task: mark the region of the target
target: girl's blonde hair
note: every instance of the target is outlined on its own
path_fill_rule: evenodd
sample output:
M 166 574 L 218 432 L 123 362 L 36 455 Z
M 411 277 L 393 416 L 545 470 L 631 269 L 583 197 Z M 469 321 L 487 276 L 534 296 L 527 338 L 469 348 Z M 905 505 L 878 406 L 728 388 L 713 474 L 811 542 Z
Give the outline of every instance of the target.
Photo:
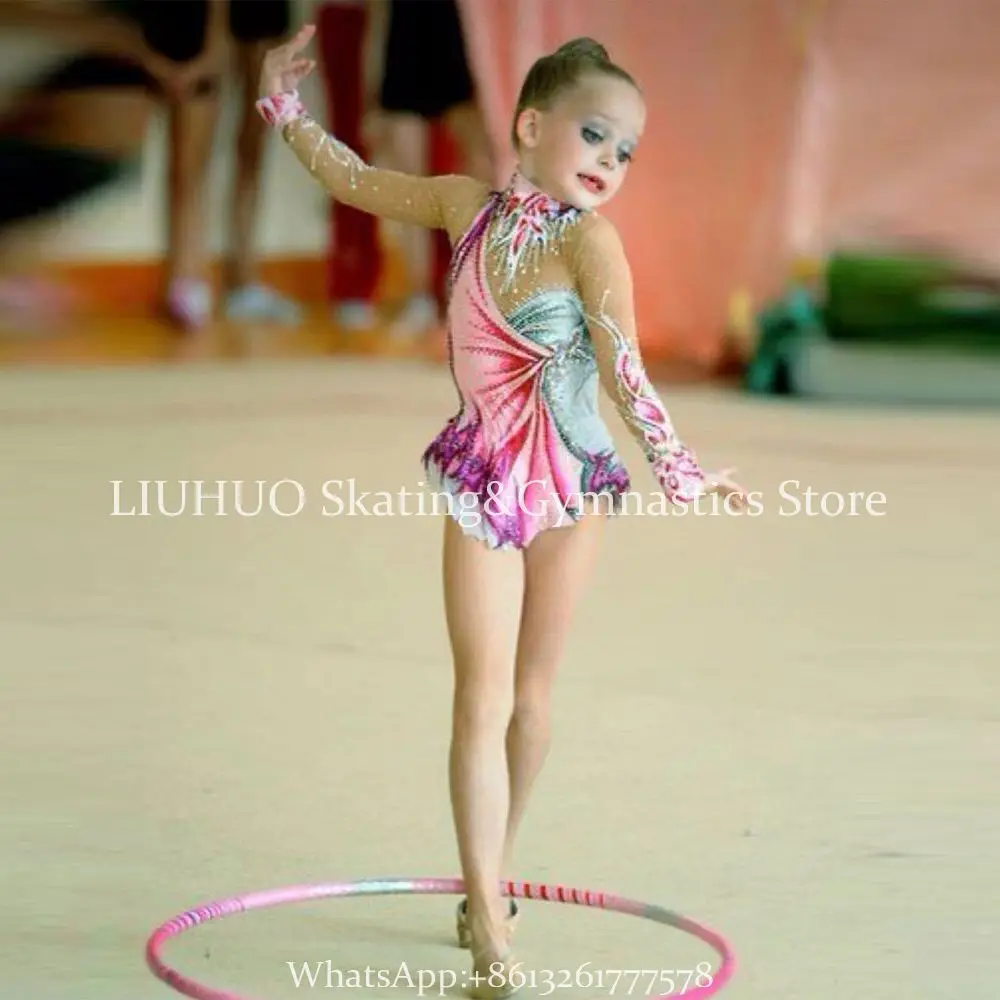
M 531 67 L 522 85 L 513 117 L 511 137 L 514 148 L 518 148 L 517 125 L 518 119 L 525 109 L 532 108 L 547 110 L 560 95 L 574 86 L 585 74 L 593 72 L 606 74 L 624 80 L 639 89 L 633 78 L 622 68 L 611 61 L 608 52 L 600 43 L 588 37 L 580 37 L 567 42 L 551 53 L 539 58 Z

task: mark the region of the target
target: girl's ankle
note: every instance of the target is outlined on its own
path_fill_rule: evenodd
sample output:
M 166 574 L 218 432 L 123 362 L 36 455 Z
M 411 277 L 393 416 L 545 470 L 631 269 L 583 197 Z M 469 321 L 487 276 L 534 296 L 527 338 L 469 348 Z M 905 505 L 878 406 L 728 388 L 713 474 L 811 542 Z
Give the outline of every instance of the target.
M 505 919 L 509 911 L 505 899 L 497 903 L 491 901 L 489 905 L 481 904 L 477 906 L 468 903 L 466 912 L 469 928 L 476 934 L 480 936 L 484 934 L 493 937 L 502 935 Z

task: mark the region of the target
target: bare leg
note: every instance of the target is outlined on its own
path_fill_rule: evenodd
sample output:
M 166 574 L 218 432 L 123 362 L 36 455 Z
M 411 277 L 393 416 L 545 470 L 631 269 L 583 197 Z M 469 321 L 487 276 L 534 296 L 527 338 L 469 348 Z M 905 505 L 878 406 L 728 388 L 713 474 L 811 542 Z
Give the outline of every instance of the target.
M 463 162 L 463 170 L 468 174 L 488 184 L 495 184 L 493 149 L 478 104 L 470 101 L 449 109 L 444 116 L 444 121 L 460 148 Z
M 504 873 L 510 873 L 515 839 L 524 815 L 530 793 L 547 755 L 550 741 L 550 708 L 552 688 L 577 606 L 592 576 L 604 527 L 605 517 L 594 514 L 585 516 L 574 526 L 550 530 L 539 536 L 525 551 L 525 589 L 516 660 L 514 711 L 506 735 L 506 751 L 510 782 L 510 803 L 503 858 Z
M 400 248 L 403 254 L 407 273 L 410 295 L 400 315 L 392 326 L 392 334 L 396 336 L 420 335 L 432 327 L 438 321 L 437 308 L 431 290 L 431 236 L 425 228 L 414 226 L 399 227 Z M 386 168 L 417 175 L 427 174 L 428 144 L 428 131 L 426 122 L 417 115 L 386 113 L 382 115 L 381 147 L 376 153 L 379 164 Z
M 16 108 L 0 121 L 0 134 L 32 141 L 45 148 L 95 154 L 108 162 L 108 175 L 100 182 L 106 185 L 114 183 L 113 164 L 123 166 L 140 152 L 145 138 L 153 101 L 144 88 L 111 87 L 88 90 L 42 90 L 26 93 Z M 64 220 L 63 209 L 77 200 L 71 197 L 67 206 L 55 208 L 5 228 L 0 235 L 0 311 L 10 311 L 16 323 L 24 322 L 33 331 L 40 322 L 50 322 L 72 304 L 71 297 L 37 277 L 44 265 L 51 242 L 57 239 Z M 97 187 L 81 196 L 88 197 L 102 189 Z
M 263 59 L 268 50 L 281 42 L 276 39 L 240 44 L 237 48 L 237 66 L 242 93 L 241 116 L 238 130 L 228 258 L 224 278 L 227 294 L 227 314 L 236 318 L 259 318 L 295 324 L 300 318 L 300 311 L 295 304 L 258 284 L 256 226 L 259 214 L 261 180 L 266 149 L 267 126 L 255 108 L 256 93 Z
M 169 103 L 169 189 L 168 248 L 166 265 L 167 307 L 171 318 L 186 328 L 198 328 L 210 319 L 212 298 L 207 278 L 207 254 L 205 244 L 205 211 L 204 196 L 219 107 L 218 83 L 213 81 L 212 90 Z
M 237 68 L 241 90 L 241 115 L 237 138 L 235 182 L 233 189 L 229 259 L 227 263 L 226 282 L 230 290 L 251 284 L 256 278 L 252 250 L 259 203 L 259 191 L 266 139 L 266 124 L 254 108 L 255 88 L 269 43 L 250 43 L 237 46 Z
M 513 702 L 513 634 L 516 627 L 517 589 L 515 582 L 521 573 L 515 555 L 488 550 L 482 543 L 464 535 L 451 516 L 445 519 L 443 566 L 446 618 L 454 664 L 453 728 L 449 764 L 450 786 L 459 853 L 468 902 L 468 923 L 471 934 L 475 969 L 488 976 L 490 963 L 502 960 L 507 949 L 504 928 L 506 906 L 500 890 L 501 862 L 508 809 L 509 786 L 504 741 Z

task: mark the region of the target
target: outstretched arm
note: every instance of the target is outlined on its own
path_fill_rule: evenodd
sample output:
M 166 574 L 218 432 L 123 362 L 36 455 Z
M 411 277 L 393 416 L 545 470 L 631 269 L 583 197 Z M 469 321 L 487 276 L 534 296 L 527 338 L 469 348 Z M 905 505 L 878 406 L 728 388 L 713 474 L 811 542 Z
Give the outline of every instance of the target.
M 583 303 L 597 361 L 601 382 L 623 420 L 641 447 L 666 498 L 676 504 L 688 503 L 714 488 L 691 450 L 683 444 L 676 433 L 668 413 L 646 373 L 637 338 L 634 308 L 632 275 L 619 236 L 611 223 L 598 215 L 585 219 L 577 234 L 573 263 L 578 290 Z
M 489 193 L 487 187 L 473 178 L 454 176 L 421 177 L 375 167 L 365 162 L 359 154 L 320 126 L 308 112 L 298 94 L 297 85 L 315 66 L 314 62 L 298 55 L 314 34 L 313 26 L 306 26 L 288 43 L 270 51 L 265 58 L 261 84 L 263 96 L 257 103 L 258 110 L 269 124 L 278 129 L 295 156 L 333 198 L 349 206 L 394 221 L 448 230 L 453 236 L 464 228 Z

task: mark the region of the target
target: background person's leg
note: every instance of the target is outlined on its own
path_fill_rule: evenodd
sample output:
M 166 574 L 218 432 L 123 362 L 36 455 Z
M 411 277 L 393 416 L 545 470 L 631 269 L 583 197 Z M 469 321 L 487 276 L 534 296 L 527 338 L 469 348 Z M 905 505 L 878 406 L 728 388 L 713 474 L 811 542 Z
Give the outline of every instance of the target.
M 406 271 L 408 294 L 400 311 L 390 326 L 390 334 L 395 337 L 408 338 L 424 334 L 439 321 L 438 308 L 432 288 L 432 234 L 425 228 L 414 226 L 396 226 L 393 230 L 403 258 Z M 380 166 L 412 174 L 427 175 L 428 151 L 428 123 L 416 114 L 388 113 L 383 117 L 382 142 L 376 158 Z
M 79 56 L 57 67 L 24 92 L 0 121 L 0 221 L 0 308 L 8 329 L 19 326 L 37 330 L 38 325 L 55 321 L 65 308 L 73 304 L 68 294 L 42 277 L 47 249 L 57 237 L 64 213 L 125 178 L 145 142 L 152 103 L 147 74 L 129 62 L 108 57 Z
M 444 122 L 455 141 L 460 162 L 459 170 L 492 186 L 495 182 L 494 167 L 494 153 L 482 115 L 477 103 L 473 99 L 451 107 L 444 113 Z
M 0 329 L 5 333 L 48 332 L 72 304 L 68 292 L 43 276 L 46 251 L 57 239 L 64 212 L 117 180 L 123 173 L 123 166 L 116 158 L 89 151 L 0 136 L 0 189 L 5 195 L 0 201 Z
M 169 319 L 185 330 L 197 330 L 211 320 L 215 300 L 209 278 L 206 239 L 205 189 L 219 114 L 221 82 L 217 71 L 206 74 L 185 96 L 165 95 L 168 118 L 168 159 L 167 248 L 165 264 L 165 311 Z M 217 44 L 222 8 L 217 0 L 184 0 L 176 3 L 150 3 L 143 8 L 142 19 L 147 41 L 158 53 L 180 64 L 190 64 L 202 57 L 208 47 Z
M 291 5 L 289 0 L 229 0 L 229 27 L 235 47 L 236 68 L 241 94 L 241 105 L 236 148 L 235 176 L 232 192 L 231 226 L 224 278 L 226 290 L 225 309 L 227 317 L 235 319 L 252 319 L 294 324 L 301 320 L 302 311 L 297 304 L 260 283 L 258 272 L 259 250 L 256 233 L 260 209 L 260 190 L 267 146 L 267 127 L 256 110 L 257 91 L 263 59 L 267 51 L 286 40 L 291 30 Z
M 169 131 L 167 248 L 166 265 L 166 309 L 169 317 L 187 329 L 198 329 L 211 319 L 214 298 L 208 275 L 208 257 L 205 242 L 205 189 L 219 111 L 218 92 L 213 90 L 184 101 L 171 101 L 168 107 Z
M 449 0 L 429 0 L 416 4 L 401 0 L 392 0 L 385 48 L 384 73 L 379 100 L 382 115 L 380 147 L 376 154 L 379 165 L 425 176 L 430 173 L 430 131 L 432 124 L 456 98 L 450 96 L 450 23 L 458 16 Z M 434 287 L 433 233 L 414 227 L 395 227 L 407 272 L 409 294 L 391 328 L 391 336 L 408 338 L 429 334 L 440 322 L 438 299 Z

